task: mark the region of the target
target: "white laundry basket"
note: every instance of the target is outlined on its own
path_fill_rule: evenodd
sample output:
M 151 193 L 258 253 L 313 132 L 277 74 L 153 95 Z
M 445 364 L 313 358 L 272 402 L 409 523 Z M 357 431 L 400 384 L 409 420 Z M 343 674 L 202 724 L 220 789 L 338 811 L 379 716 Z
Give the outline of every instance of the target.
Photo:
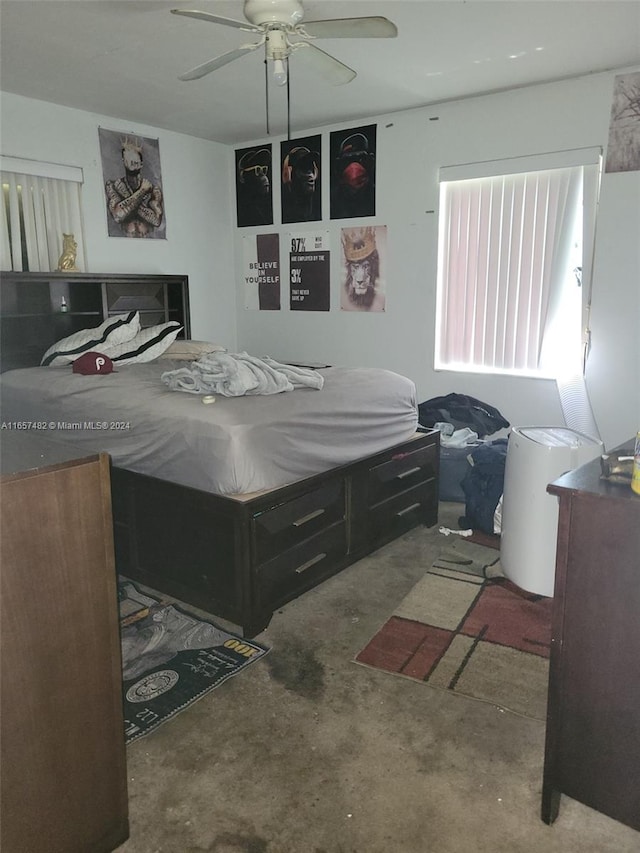
M 601 441 L 564 427 L 521 427 L 511 429 L 506 459 L 502 509 L 501 550 L 501 566 L 505 576 L 522 589 L 537 594 L 552 597 L 554 592 L 556 545 L 558 518 L 557 498 L 545 492 L 547 485 L 566 472 L 572 470 L 601 455 L 603 448 Z

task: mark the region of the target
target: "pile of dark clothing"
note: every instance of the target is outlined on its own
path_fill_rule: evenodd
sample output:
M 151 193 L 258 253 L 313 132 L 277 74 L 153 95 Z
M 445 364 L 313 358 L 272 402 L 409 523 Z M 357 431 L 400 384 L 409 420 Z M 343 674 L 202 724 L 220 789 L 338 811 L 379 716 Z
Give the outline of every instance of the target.
M 510 427 L 509 423 L 496 408 L 470 396 L 454 393 L 434 398 L 418 405 L 419 419 L 419 424 L 424 427 L 433 428 L 436 423 L 452 423 L 455 429 L 469 428 L 478 434 L 479 438 L 483 438 L 496 432 L 501 429 Z
M 494 533 L 494 516 L 502 495 L 508 441 L 505 437 L 488 442 L 487 437 L 502 429 L 510 428 L 510 424 L 495 407 L 467 395 L 452 393 L 447 395 L 430 399 L 419 405 L 419 423 L 422 428 L 442 428 L 442 425 L 451 424 L 456 431 L 467 429 L 475 433 L 482 441 L 465 448 L 468 465 L 460 484 L 465 500 L 465 515 L 459 519 L 460 528 L 478 530 L 490 534 Z

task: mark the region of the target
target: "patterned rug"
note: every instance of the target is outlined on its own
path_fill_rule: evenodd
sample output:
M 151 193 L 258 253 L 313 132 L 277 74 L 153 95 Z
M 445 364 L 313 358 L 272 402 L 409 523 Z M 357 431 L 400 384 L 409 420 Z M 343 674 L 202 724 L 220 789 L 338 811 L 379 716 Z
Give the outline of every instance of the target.
M 171 603 L 163 602 L 142 591 L 130 581 L 120 577 L 118 587 L 123 673 L 123 691 L 126 744 L 147 734 L 217 686 L 267 653 L 267 647 L 252 640 L 246 640 L 223 630 L 212 623 L 200 620 Z
M 510 711 L 539 720 L 546 719 L 548 664 L 551 631 L 551 599 L 522 591 L 503 576 L 496 551 L 478 544 L 461 541 L 448 544 L 432 567 L 398 606 L 393 614 L 355 659 L 357 663 L 424 682 L 429 685 L 488 702 Z

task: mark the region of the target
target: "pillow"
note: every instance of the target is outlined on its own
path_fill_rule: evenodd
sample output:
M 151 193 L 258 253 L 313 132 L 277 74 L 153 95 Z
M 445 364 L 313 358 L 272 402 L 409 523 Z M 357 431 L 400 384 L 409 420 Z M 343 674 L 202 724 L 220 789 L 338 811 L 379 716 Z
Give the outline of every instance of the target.
M 149 362 L 159 357 L 174 341 L 182 326 L 179 322 L 175 321 L 170 322 L 142 329 L 135 337 L 115 347 L 108 347 L 101 350 L 102 354 L 107 356 L 113 361 L 115 366 L 125 364 Z
M 193 340 L 176 340 L 168 347 L 160 357 L 162 359 L 185 360 L 197 360 L 200 356 L 215 352 L 219 352 L 226 351 L 226 348 L 218 344 L 205 341 Z
M 81 330 L 55 343 L 46 351 L 41 360 L 41 366 L 53 366 L 70 364 L 79 356 L 88 351 L 97 351 L 101 352 L 106 348 L 123 343 L 133 338 L 140 330 L 140 321 L 139 312 L 133 310 L 127 314 L 123 314 L 109 318 L 100 325 L 94 328 Z

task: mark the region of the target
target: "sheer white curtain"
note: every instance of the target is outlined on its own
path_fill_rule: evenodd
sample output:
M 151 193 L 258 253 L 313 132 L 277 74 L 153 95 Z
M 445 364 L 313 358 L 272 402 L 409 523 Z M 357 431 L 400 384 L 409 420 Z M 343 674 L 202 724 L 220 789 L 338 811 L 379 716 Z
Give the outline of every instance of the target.
M 56 269 L 63 247 L 63 234 L 73 234 L 77 244 L 76 265 L 81 271 L 86 269 L 84 248 L 81 203 L 82 169 L 3 157 L 1 175 L 3 198 L 0 207 L 0 269 L 7 270 L 51 271 Z
M 579 354 L 583 296 L 573 270 L 580 265 L 584 273 L 583 201 L 587 169 L 570 161 L 585 158 L 584 152 L 565 152 L 573 155 L 555 158 L 568 163 L 555 168 L 533 169 L 533 165 L 549 165 L 549 157 L 529 158 L 441 169 L 441 188 L 436 339 L 436 368 L 516 373 L 551 376 L 555 365 L 551 340 L 566 344 L 568 337 L 575 338 L 573 349 Z M 590 148 L 587 160 L 597 156 Z M 593 181 L 594 166 L 587 174 Z M 476 169 L 478 177 L 466 177 Z M 513 174 L 504 170 L 515 165 Z M 586 217 L 592 228 L 594 219 Z

